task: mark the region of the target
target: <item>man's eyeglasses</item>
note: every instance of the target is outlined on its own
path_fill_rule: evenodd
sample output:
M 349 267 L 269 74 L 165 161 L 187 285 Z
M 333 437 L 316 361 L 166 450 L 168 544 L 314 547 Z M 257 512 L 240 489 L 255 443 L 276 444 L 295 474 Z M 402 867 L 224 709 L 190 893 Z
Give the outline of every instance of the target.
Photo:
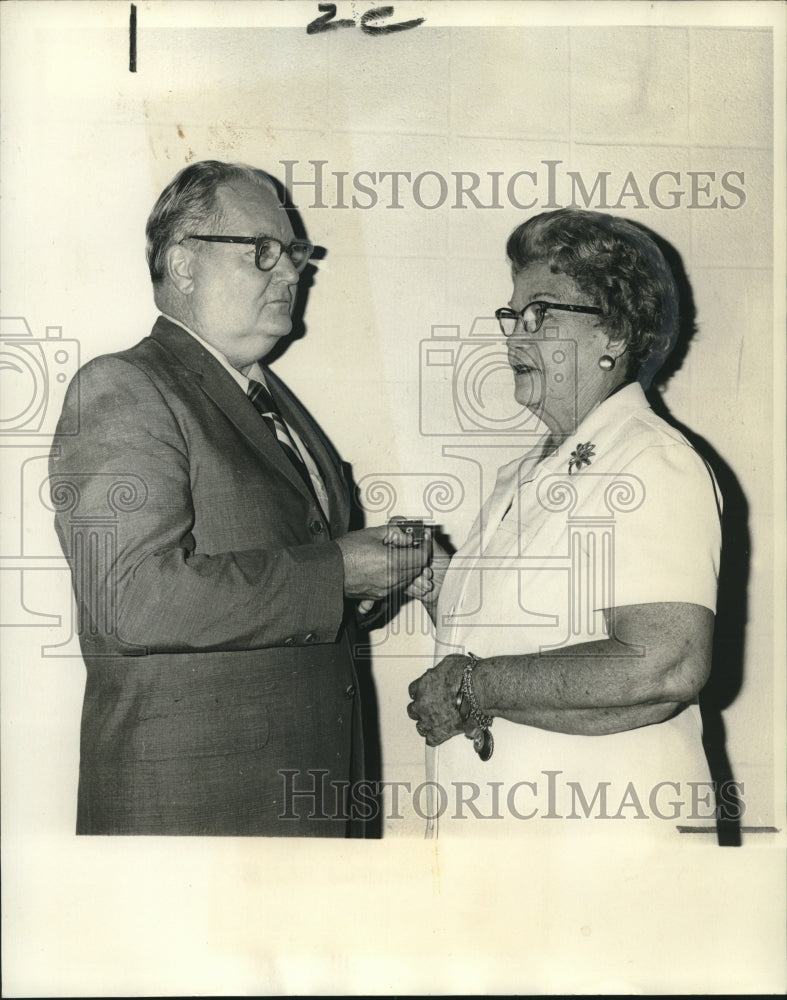
M 191 235 L 183 238 L 211 242 L 254 245 L 255 249 L 255 266 L 260 270 L 266 272 L 272 270 L 278 262 L 282 253 L 287 254 L 296 270 L 300 273 L 306 265 L 314 250 L 314 246 L 307 241 L 294 241 L 286 247 L 279 239 L 267 236 L 251 237 L 203 235 Z
M 560 304 L 537 300 L 525 306 L 522 310 L 518 311 L 505 307 L 498 308 L 495 314 L 504 335 L 508 338 L 515 333 L 518 323 L 521 321 L 524 332 L 530 334 L 537 332 L 541 327 L 547 311 L 552 310 L 557 310 L 600 315 L 604 311 L 598 307 Z

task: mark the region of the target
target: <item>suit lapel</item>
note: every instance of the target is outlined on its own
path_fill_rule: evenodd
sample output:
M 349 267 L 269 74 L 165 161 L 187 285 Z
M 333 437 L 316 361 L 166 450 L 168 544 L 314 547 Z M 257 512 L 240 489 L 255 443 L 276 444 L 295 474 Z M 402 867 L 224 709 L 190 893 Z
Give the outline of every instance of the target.
M 172 356 L 173 364 L 183 366 L 200 381 L 203 390 L 262 456 L 308 498 L 314 500 L 307 487 L 238 384 L 220 363 L 187 331 L 163 317 L 159 317 L 150 335 Z M 349 507 L 346 486 L 331 450 L 305 412 L 279 379 L 265 369 L 270 388 L 285 420 L 291 424 L 309 448 L 323 476 L 330 503 L 332 534 L 341 533 L 345 530 Z
M 207 351 L 187 331 L 163 317 L 159 317 L 150 336 L 174 357 L 174 361 L 187 368 L 192 375 L 197 377 L 205 394 L 215 403 L 258 452 L 306 496 L 312 499 L 308 489 L 250 401 L 246 397 L 238 384 L 219 362 Z

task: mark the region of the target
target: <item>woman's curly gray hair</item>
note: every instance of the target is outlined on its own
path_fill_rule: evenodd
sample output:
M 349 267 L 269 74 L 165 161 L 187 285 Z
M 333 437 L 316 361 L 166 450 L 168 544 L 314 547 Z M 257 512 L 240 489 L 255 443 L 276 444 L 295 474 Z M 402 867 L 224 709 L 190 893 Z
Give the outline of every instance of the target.
M 678 295 L 674 276 L 661 251 L 651 237 L 636 225 L 624 219 L 585 210 L 566 208 L 537 215 L 516 228 L 507 241 L 506 249 L 514 275 L 531 263 L 547 261 L 553 271 L 569 275 L 591 301 L 603 310 L 602 321 L 613 339 L 621 339 L 627 344 L 628 374 L 634 377 L 645 366 L 651 376 L 661 365 L 674 345 L 678 324 Z

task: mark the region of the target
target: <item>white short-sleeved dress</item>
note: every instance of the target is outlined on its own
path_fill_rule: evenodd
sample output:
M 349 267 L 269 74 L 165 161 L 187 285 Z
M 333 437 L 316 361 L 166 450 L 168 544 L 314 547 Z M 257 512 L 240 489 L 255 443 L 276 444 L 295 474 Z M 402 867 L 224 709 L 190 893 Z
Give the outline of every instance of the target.
M 688 602 L 715 610 L 720 544 L 720 498 L 711 470 L 684 437 L 652 412 L 638 382 L 621 389 L 590 414 L 558 450 L 539 462 L 540 448 L 500 468 L 494 490 L 447 572 L 437 608 L 436 663 L 451 652 L 472 652 L 479 657 L 533 653 L 606 638 L 603 608 L 657 602 Z M 699 709 L 695 703 L 665 722 L 603 737 L 568 735 L 495 719 L 492 729 L 496 748 L 489 762 L 479 760 L 471 741 L 460 735 L 427 752 L 428 836 L 598 835 L 605 838 L 615 834 L 677 837 L 679 826 L 694 828 L 713 826 L 715 802 L 703 747 Z

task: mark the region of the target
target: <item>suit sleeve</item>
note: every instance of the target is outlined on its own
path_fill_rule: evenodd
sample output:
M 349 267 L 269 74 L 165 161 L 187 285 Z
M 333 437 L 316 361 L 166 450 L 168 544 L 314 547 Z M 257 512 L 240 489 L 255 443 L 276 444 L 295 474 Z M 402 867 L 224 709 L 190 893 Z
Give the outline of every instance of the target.
M 59 538 L 70 564 L 83 628 L 98 636 L 101 647 L 126 652 L 130 644 L 144 647 L 145 652 L 188 652 L 200 650 L 232 650 L 334 642 L 343 617 L 343 561 L 336 543 L 273 546 L 208 555 L 196 551 L 188 442 L 162 393 L 144 372 L 122 358 L 103 357 L 84 367 L 68 390 L 59 427 L 80 425 L 77 435 L 55 433 L 50 484 Z

